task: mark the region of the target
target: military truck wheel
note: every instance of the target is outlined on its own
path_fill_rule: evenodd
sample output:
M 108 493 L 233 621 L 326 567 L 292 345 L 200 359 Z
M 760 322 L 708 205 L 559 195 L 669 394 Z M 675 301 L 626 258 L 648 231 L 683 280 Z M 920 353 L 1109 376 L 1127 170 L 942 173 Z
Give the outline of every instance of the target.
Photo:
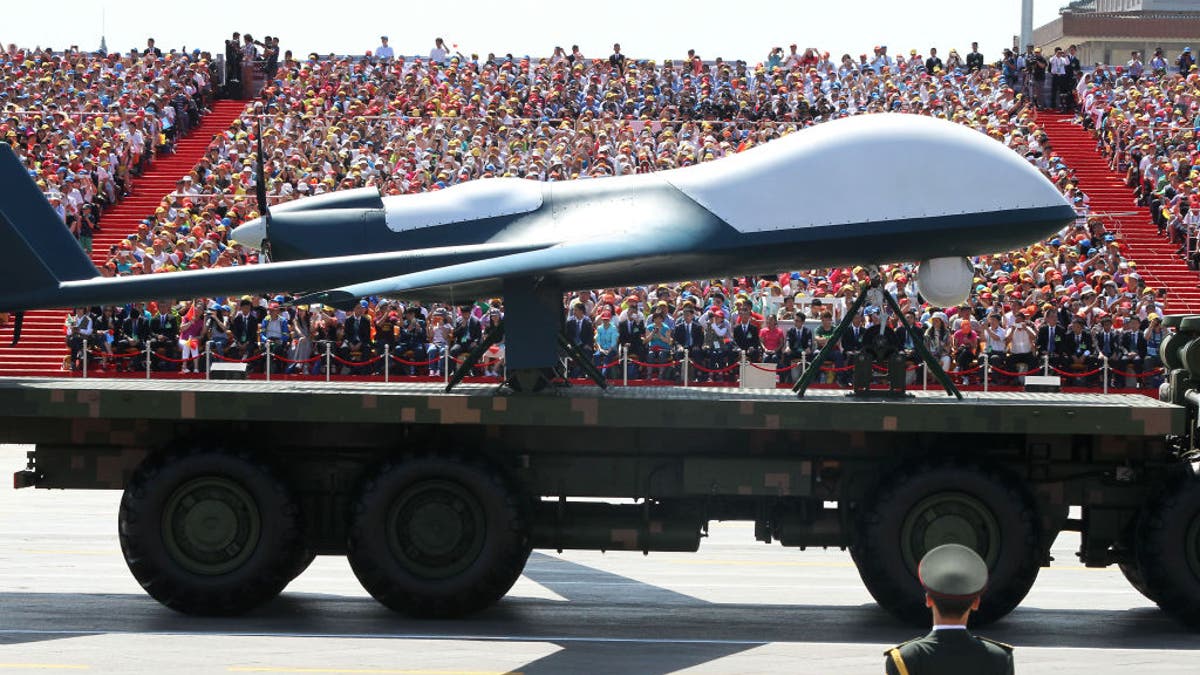
M 917 575 L 917 565 L 926 552 L 945 543 L 958 543 L 975 549 L 988 564 L 990 579 L 978 612 L 972 614 L 972 625 L 986 624 L 1007 615 L 1024 598 L 1040 571 L 1039 521 L 1034 499 L 1018 480 L 998 471 L 956 462 L 941 462 L 921 465 L 898 475 L 880 490 L 877 497 L 863 509 L 851 553 L 864 584 L 881 607 L 903 620 L 926 627 L 931 619 Z
M 1145 583 L 1144 577 L 1140 569 L 1136 563 L 1119 563 L 1118 567 L 1131 586 L 1145 597 L 1153 602 L 1157 603 L 1157 600 L 1152 595 Z
M 357 577 L 371 595 L 393 610 L 420 617 L 456 617 L 480 610 L 502 599 L 521 574 L 531 550 L 528 513 L 519 494 L 494 467 L 456 457 L 420 455 L 387 462 L 366 482 L 354 507 L 348 542 L 348 559 Z
M 1137 561 L 1150 599 L 1154 600 L 1162 609 L 1187 625 L 1200 625 L 1200 478 L 1190 475 L 1175 483 L 1151 500 L 1138 522 L 1136 548 Z
M 163 455 L 152 455 L 136 470 L 122 497 L 119 513 L 119 536 L 124 556 L 133 575 L 147 592 L 162 604 L 180 612 L 203 615 L 233 615 L 243 613 L 276 596 L 284 588 L 305 557 L 299 508 L 285 485 L 265 466 L 247 455 L 221 450 L 193 450 Z

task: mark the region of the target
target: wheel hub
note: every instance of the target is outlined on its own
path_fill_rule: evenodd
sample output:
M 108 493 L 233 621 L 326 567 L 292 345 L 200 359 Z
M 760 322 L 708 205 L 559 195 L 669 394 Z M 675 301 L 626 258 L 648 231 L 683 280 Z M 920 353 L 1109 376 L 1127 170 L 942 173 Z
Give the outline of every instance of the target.
M 208 576 L 224 574 L 238 568 L 253 554 L 261 532 L 261 519 L 256 503 L 249 493 L 234 481 L 219 477 L 204 477 L 188 481 L 173 492 L 164 509 L 162 533 L 167 550 L 174 560 L 189 572 Z
M 460 485 L 448 481 L 432 480 L 420 482 L 404 490 L 394 502 L 388 516 L 387 531 L 389 548 L 397 560 L 414 575 L 430 579 L 448 578 L 465 570 L 477 559 L 483 547 L 486 533 L 486 522 L 483 510 L 475 496 Z
M 910 510 L 904 521 L 901 533 L 901 545 L 905 561 L 911 572 L 916 575 L 919 562 L 926 552 L 940 545 L 954 543 L 969 547 L 976 551 L 991 568 L 999 555 L 1000 528 L 993 513 L 979 500 L 964 493 L 938 493 L 925 498 Z

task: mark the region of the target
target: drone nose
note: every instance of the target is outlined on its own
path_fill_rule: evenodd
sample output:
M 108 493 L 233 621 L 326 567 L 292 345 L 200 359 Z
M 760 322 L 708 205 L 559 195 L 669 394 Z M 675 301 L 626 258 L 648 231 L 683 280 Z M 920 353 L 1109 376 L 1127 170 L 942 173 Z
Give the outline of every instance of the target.
M 230 239 L 235 240 L 243 244 L 256 248 L 261 248 L 263 243 L 267 236 L 267 231 L 265 219 L 260 217 L 253 220 L 248 221 L 237 227 L 230 234 Z

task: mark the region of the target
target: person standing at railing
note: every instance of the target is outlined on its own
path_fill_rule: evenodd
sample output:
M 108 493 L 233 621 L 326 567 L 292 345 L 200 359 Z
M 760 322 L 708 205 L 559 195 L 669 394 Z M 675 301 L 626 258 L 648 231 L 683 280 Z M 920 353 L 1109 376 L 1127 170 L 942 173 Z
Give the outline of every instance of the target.
M 1136 316 L 1128 318 L 1120 336 L 1120 343 L 1121 355 L 1119 360 L 1122 370 L 1134 376 L 1132 386 L 1145 387 L 1145 379 L 1140 377 L 1145 370 L 1145 362 L 1148 352 L 1148 344 L 1141 328 L 1142 324 Z
M 70 351 L 69 364 L 71 370 L 81 370 L 83 366 L 84 353 L 94 332 L 93 320 L 86 307 L 76 307 L 73 314 L 66 318 L 66 344 Z
M 217 303 L 207 313 L 204 337 L 206 338 L 209 350 L 213 354 L 224 356 L 231 337 L 230 336 L 229 306 Z
M 606 310 L 600 314 L 600 322 L 595 327 L 595 346 L 593 355 L 595 367 L 600 370 L 601 374 L 607 377 L 611 366 L 606 365 L 616 359 L 619 342 L 619 331 L 612 321 L 612 315 L 610 311 Z
M 272 301 L 268 306 L 268 316 L 261 322 L 260 333 L 264 348 L 269 352 L 269 358 L 287 357 L 292 335 L 290 323 L 287 318 L 282 315 L 280 303 Z M 281 362 L 269 364 L 272 371 L 277 372 L 283 370 Z
M 250 298 L 243 298 L 239 303 L 239 309 L 229 322 L 232 339 L 228 347 L 228 354 L 232 359 L 248 360 L 254 357 L 257 353 L 259 322 L 252 313 L 252 304 Z
M 673 343 L 673 330 L 667 325 L 665 312 L 655 312 L 644 336 L 644 342 L 647 348 L 646 355 L 646 362 L 650 364 L 664 364 L 670 361 Z M 645 374 L 646 379 L 657 380 L 666 379 L 666 374 L 662 372 L 666 368 L 655 367 L 649 368 Z
M 201 372 L 202 367 L 198 360 L 200 353 L 200 343 L 205 327 L 205 312 L 206 304 L 203 298 L 197 298 L 194 302 L 189 304 L 181 319 L 178 342 L 182 362 L 180 372 L 188 374 L 194 371 Z
M 974 329 L 971 321 L 963 320 L 959 325 L 958 329 L 951 334 L 951 350 L 956 368 L 960 373 L 961 383 L 965 385 L 969 383 L 969 376 L 964 372 L 974 367 L 979 353 L 979 348 L 981 341 L 981 337 Z
M 1077 316 L 1072 320 L 1069 329 L 1064 336 L 1063 343 L 1064 370 L 1082 374 L 1096 369 L 1099 365 L 1099 360 L 1095 355 L 1095 349 L 1091 334 L 1085 331 L 1084 320 Z M 1089 375 L 1076 378 L 1072 384 L 1086 386 L 1092 386 L 1095 380 L 1094 376 Z
M 453 325 L 449 318 L 448 311 L 444 308 L 437 308 L 432 313 L 428 328 L 426 358 L 430 362 L 429 373 L 435 376 L 442 374 L 442 358 L 453 338 Z

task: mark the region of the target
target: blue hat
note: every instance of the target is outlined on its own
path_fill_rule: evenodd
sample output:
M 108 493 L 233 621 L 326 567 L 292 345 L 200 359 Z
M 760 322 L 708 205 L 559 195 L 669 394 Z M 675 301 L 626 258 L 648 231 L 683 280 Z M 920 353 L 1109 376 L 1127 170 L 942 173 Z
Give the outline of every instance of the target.
M 359 304 L 361 307 L 366 308 L 370 305 L 369 304 L 367 300 L 361 300 Z

